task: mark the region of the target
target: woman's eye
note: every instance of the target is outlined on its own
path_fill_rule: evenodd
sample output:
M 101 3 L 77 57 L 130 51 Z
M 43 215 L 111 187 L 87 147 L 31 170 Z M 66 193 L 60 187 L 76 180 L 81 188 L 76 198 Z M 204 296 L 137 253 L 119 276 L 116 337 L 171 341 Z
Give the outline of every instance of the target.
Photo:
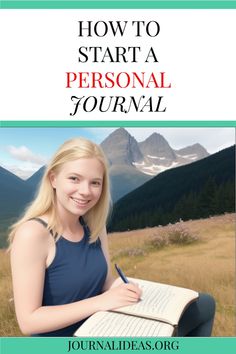
M 74 176 L 70 176 L 72 177 L 69 177 L 69 179 L 75 182 L 79 181 L 78 177 Z
M 93 181 L 92 184 L 96 186 L 100 186 L 101 184 L 101 182 L 99 181 Z

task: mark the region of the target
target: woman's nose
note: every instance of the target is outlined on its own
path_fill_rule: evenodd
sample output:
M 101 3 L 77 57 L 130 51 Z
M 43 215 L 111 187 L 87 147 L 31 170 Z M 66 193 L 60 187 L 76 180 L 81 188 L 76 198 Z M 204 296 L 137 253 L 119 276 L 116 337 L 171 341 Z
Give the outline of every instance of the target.
M 87 182 L 83 182 L 79 184 L 78 192 L 81 194 L 85 195 L 89 195 L 90 193 L 90 187 L 88 183 Z

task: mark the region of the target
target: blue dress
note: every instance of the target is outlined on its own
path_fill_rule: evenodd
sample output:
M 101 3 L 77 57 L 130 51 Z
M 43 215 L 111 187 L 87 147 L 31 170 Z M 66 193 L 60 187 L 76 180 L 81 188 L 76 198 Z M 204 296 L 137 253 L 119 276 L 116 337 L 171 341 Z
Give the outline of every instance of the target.
M 55 243 L 56 247 L 56 251 L 55 258 L 46 270 L 45 275 L 42 306 L 64 305 L 88 298 L 101 294 L 107 274 L 107 264 L 101 246 L 100 239 L 93 243 L 89 244 L 89 230 L 81 217 L 80 221 L 84 229 L 84 235 L 81 241 L 77 242 L 70 241 L 61 236 L 59 240 Z M 33 336 L 72 336 L 76 330 L 86 319 L 63 328 L 51 332 L 36 334 Z M 34 218 L 46 227 L 48 226 L 44 221 L 38 218 Z

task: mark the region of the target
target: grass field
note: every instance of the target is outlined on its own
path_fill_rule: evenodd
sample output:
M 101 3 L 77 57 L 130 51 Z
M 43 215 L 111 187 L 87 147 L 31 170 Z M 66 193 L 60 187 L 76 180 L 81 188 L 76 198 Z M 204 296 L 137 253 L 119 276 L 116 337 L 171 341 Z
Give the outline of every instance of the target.
M 201 292 L 208 292 L 214 296 L 217 304 L 217 310 L 213 332 L 213 336 L 235 336 L 235 218 L 235 214 L 227 214 L 222 216 L 213 217 L 208 219 L 184 222 L 184 226 L 192 234 L 198 236 L 198 241 L 188 245 L 171 245 L 157 249 L 149 244 L 153 236 L 166 231 L 168 233 L 169 226 L 110 234 L 109 243 L 112 263 L 118 262 L 128 276 L 161 282 L 194 289 Z M 1 299 L 0 312 L 0 336 L 17 336 L 21 335 L 17 325 L 14 313 L 13 303 L 9 301 L 12 297 L 9 257 L 4 250 L 0 250 L 0 295 Z
M 215 298 L 217 306 L 217 310 L 213 333 L 214 336 L 235 336 L 235 222 L 235 213 L 203 220 L 189 221 L 184 223 L 190 232 L 198 235 L 199 241 L 190 245 L 165 247 L 159 250 L 151 249 L 147 246 L 147 241 L 152 235 L 162 231 L 161 228 L 155 228 L 112 234 L 110 238 L 110 250 L 113 263 L 117 262 L 128 276 L 156 281 L 194 289 L 201 292 L 206 292 L 212 294 Z

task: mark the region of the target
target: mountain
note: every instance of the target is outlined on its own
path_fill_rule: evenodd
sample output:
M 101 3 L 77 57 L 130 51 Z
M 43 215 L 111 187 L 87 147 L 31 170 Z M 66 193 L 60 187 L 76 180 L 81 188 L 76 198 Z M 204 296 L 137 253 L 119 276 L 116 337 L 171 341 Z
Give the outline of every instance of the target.
M 34 187 L 32 188 L 36 189 L 40 182 L 43 176 L 45 170 L 45 166 L 42 166 L 38 171 L 34 173 L 31 177 L 26 180 L 26 184 L 29 186 Z
M 160 134 L 154 133 L 142 142 L 138 143 L 134 137 L 129 134 L 127 130 L 123 128 L 119 128 L 110 134 L 101 144 L 105 154 L 109 162 L 109 169 L 111 184 L 111 192 L 113 203 L 122 197 L 151 179 L 153 177 L 166 170 L 193 162 L 209 155 L 207 151 L 199 143 L 179 150 L 172 149 L 166 139 Z M 6 210 L 10 204 L 10 200 L 14 200 L 12 189 L 16 188 L 19 194 L 18 200 L 12 208 L 18 208 L 30 199 L 37 187 L 44 173 L 45 167 L 43 166 L 27 180 L 23 181 L 19 178 L 15 176 L 17 183 L 11 182 L 14 175 L 9 179 L 9 185 L 2 189 L 2 193 L 5 193 L 5 197 L 1 200 L 6 200 L 6 195 L 10 196 L 8 201 L 6 201 Z M 16 187 L 20 184 L 21 188 Z
M 140 150 L 142 151 L 143 155 L 149 157 L 158 159 L 161 161 L 163 159 L 171 161 L 176 160 L 176 155 L 174 151 L 170 146 L 166 139 L 160 134 L 157 133 L 153 133 L 152 135 L 148 137 L 145 141 L 139 143 Z
M 110 165 L 120 165 L 124 164 L 132 166 L 132 163 L 140 161 L 143 157 L 138 145 L 137 141 L 123 128 L 119 128 L 109 135 L 101 144 L 101 146 L 106 155 L 106 156 L 109 161 Z
M 119 128 L 109 135 L 101 144 L 102 147 L 108 159 L 110 167 L 111 191 L 113 201 L 115 202 L 126 194 L 135 189 L 158 174 L 166 170 L 193 162 L 209 155 L 205 148 L 198 144 L 184 148 L 184 149 L 175 151 L 161 134 L 154 133 L 142 142 L 137 142 L 135 138 L 130 135 L 124 128 Z
M 134 163 L 134 166 L 139 170 L 144 173 L 154 176 L 166 170 L 194 162 L 207 156 L 209 156 L 209 154 L 204 147 L 199 144 L 194 144 L 193 146 L 189 146 L 179 150 L 172 149 L 166 139 L 161 135 L 157 133 L 154 133 L 144 141 L 139 143 L 140 150 L 143 154 L 143 159 L 141 163 Z
M 161 134 L 154 133 L 144 141 L 139 143 L 123 128 L 119 128 L 110 134 L 101 144 L 105 154 L 109 162 L 109 169 L 111 185 L 111 193 L 113 202 L 115 202 L 131 191 L 137 188 L 158 174 L 166 170 L 195 161 L 208 155 L 207 151 L 199 144 L 179 150 L 175 151 Z M 38 185 L 44 173 L 45 167 L 44 165 L 24 183 L 30 191 L 29 195 L 32 196 Z M 24 198 L 19 198 L 19 203 L 16 205 L 20 205 Z M 9 190 L 7 186 L 6 191 Z M 9 193 L 11 196 L 11 189 Z
M 209 154 L 205 148 L 201 145 L 198 143 L 195 144 L 178 150 L 175 150 L 176 155 L 184 158 L 188 158 L 192 160 L 200 159 L 209 156 Z
M 131 191 L 144 183 L 152 177 L 144 174 L 134 167 L 134 163 L 138 163 L 144 158 L 141 152 L 137 141 L 123 128 L 119 128 L 109 135 L 101 144 L 101 146 L 109 162 L 109 170 L 111 185 L 111 190 L 112 200 L 115 201 Z
M 19 213 L 23 211 L 23 206 L 31 200 L 32 196 L 32 188 L 29 187 L 26 182 L 12 173 L 0 166 L 0 179 L 1 183 L 0 194 L 0 203 L 1 217 L 10 217 L 21 214 Z
M 163 172 L 122 198 L 114 205 L 111 223 L 109 228 L 113 231 L 131 229 L 168 223 L 184 218 L 183 219 L 204 217 L 215 214 L 234 211 L 235 179 L 235 146 L 233 146 L 193 163 Z

